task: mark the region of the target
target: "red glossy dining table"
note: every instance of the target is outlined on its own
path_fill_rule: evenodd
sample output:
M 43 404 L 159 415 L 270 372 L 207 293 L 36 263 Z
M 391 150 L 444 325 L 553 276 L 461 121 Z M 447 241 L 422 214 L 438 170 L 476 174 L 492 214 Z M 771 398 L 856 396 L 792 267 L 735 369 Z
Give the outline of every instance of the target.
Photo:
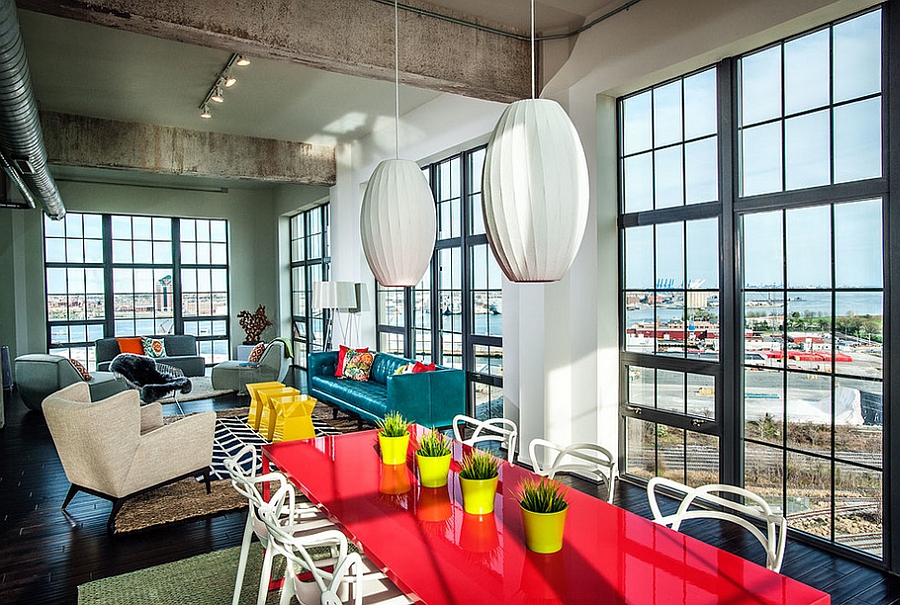
M 414 449 L 417 438 L 425 429 L 413 426 L 407 465 L 383 466 L 379 456 L 376 431 L 366 431 L 262 446 L 264 471 L 273 463 L 316 504 L 320 505 L 377 566 L 411 598 L 429 605 L 483 604 L 511 604 L 694 605 L 827 605 L 831 599 L 826 593 L 578 491 L 568 490 L 569 509 L 562 551 L 552 554 L 536 554 L 526 549 L 520 511 L 515 495 L 519 481 L 534 474 L 526 468 L 502 463 L 493 514 L 480 516 L 464 513 L 457 474 L 459 461 L 468 447 L 454 441 L 452 467 L 446 488 L 426 488 L 418 485 Z

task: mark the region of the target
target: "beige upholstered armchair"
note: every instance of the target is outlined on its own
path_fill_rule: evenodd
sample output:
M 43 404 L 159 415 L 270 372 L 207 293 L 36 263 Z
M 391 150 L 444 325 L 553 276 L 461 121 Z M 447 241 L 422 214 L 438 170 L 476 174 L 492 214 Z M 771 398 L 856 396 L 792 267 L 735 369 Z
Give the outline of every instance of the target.
M 72 484 L 61 508 L 65 509 L 78 490 L 113 501 L 113 505 L 107 525 L 107 530 L 112 531 L 115 516 L 126 498 L 186 477 L 203 474 L 209 491 L 209 467 L 211 463 L 215 425 L 215 412 L 206 412 L 190 416 L 167 425 L 163 424 L 161 405 L 157 403 L 141 407 L 137 390 L 129 390 L 92 403 L 88 386 L 81 381 L 47 396 L 42 405 L 44 415 L 68 480 Z

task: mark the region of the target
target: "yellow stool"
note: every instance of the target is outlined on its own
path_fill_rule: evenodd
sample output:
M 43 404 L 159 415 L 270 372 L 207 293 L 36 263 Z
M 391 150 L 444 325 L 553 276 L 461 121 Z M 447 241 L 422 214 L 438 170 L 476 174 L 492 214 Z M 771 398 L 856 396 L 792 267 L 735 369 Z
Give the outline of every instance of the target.
M 260 410 L 258 427 L 255 429 L 261 434 L 271 440 L 271 430 L 274 426 L 275 414 L 274 406 L 270 400 L 271 397 L 294 395 L 299 395 L 301 391 L 292 387 L 281 386 L 281 387 L 264 388 L 257 391 L 260 399 Z
M 275 381 L 268 382 L 248 383 L 246 387 L 251 398 L 250 408 L 248 418 L 248 425 L 255 430 L 259 431 L 259 426 L 262 407 L 258 393 L 261 389 L 279 387 L 285 387 L 282 383 Z
M 272 442 L 289 441 L 316 437 L 311 417 L 311 414 L 317 400 L 306 395 L 271 396 L 268 401 L 274 405 L 276 415 L 274 424 L 270 424 L 268 438 Z

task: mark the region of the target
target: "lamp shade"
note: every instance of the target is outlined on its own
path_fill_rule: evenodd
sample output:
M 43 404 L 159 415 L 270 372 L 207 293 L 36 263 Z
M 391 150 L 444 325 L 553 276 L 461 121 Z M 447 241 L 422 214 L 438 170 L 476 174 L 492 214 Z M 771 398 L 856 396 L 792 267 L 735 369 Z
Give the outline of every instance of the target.
M 492 251 L 504 274 L 513 282 L 548 282 L 560 280 L 572 264 L 582 240 L 587 219 L 589 188 L 586 160 L 576 129 L 561 106 L 554 101 L 545 99 L 527 99 L 510 104 L 500 117 L 487 146 L 483 174 L 483 211 L 485 228 Z
M 356 286 L 354 282 L 338 281 L 321 281 L 313 283 L 312 300 L 312 305 L 314 310 L 332 309 L 352 309 L 357 307 L 357 301 Z
M 436 236 L 436 220 L 434 200 L 427 182 L 421 170 L 416 163 L 408 160 L 388 159 L 378 164 L 367 186 L 362 203 L 360 222 L 362 245 L 368 264 L 379 283 L 386 287 L 414 286 L 420 281 L 432 257 Z

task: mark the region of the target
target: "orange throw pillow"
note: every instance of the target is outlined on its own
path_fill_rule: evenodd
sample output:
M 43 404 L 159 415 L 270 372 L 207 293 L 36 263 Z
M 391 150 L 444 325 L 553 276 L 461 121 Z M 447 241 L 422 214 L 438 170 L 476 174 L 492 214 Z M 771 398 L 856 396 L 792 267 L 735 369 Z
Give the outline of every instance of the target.
M 120 353 L 131 353 L 141 355 L 145 355 L 145 353 L 141 337 L 133 337 L 121 338 L 117 337 L 116 339 L 118 343 Z

